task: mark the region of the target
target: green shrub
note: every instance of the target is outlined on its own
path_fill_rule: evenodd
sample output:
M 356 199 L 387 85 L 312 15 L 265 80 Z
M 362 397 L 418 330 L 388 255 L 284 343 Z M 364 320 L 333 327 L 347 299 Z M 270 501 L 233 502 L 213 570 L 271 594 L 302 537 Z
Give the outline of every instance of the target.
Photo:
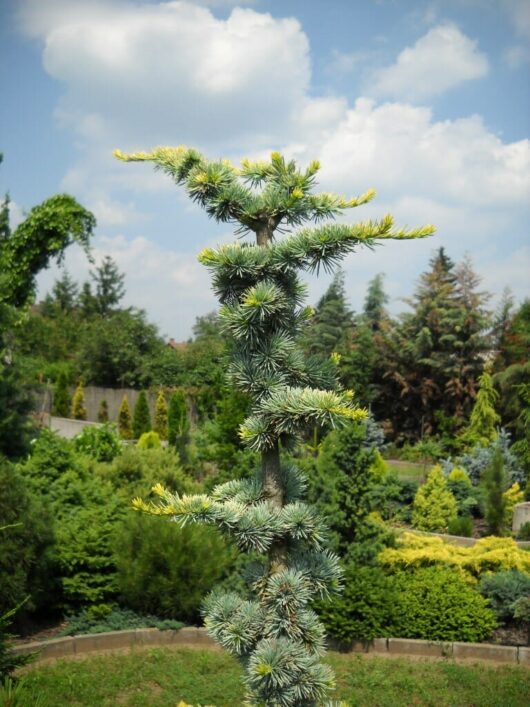
M 526 541 L 530 540 L 530 521 L 528 521 L 522 525 L 519 529 L 517 533 L 517 536 L 519 540 L 526 540 Z
M 441 466 L 435 465 L 428 476 L 426 483 L 420 487 L 414 499 L 412 521 L 415 528 L 425 531 L 438 532 L 443 532 L 447 530 L 449 523 L 457 516 L 457 504 L 455 498 L 447 488 L 447 484 Z
M 393 623 L 391 627 L 391 634 L 396 637 L 444 641 L 463 641 L 476 642 L 488 638 L 496 625 L 495 615 L 479 592 L 464 579 L 463 575 L 451 569 L 443 567 L 426 567 L 410 572 L 400 572 L 395 577 L 395 585 L 397 596 Z
M 113 549 L 117 526 L 127 507 L 108 483 L 89 475 L 78 475 L 73 471 L 63 475 L 55 485 L 54 492 L 55 499 L 52 506 L 55 518 L 56 538 L 56 571 L 61 584 L 62 596 L 57 599 L 61 609 L 74 610 L 84 605 L 107 601 L 115 596 L 117 590 L 115 561 Z
M 347 643 L 354 641 L 369 641 L 374 638 L 388 636 L 397 600 L 393 578 L 386 575 L 380 568 L 350 565 L 345 568 L 344 589 L 340 595 L 329 601 L 317 603 L 316 609 L 330 636 Z
M 118 535 L 116 546 L 116 559 L 118 570 L 118 587 L 121 600 L 125 605 L 143 614 L 153 614 L 161 617 L 175 619 L 189 623 L 199 622 L 201 602 L 214 584 L 226 574 L 233 560 L 233 552 L 214 529 L 200 526 L 188 526 L 182 529 L 173 523 L 160 523 L 159 519 L 131 512 L 125 521 Z
M 460 516 L 450 521 L 448 528 L 448 533 L 452 535 L 463 537 L 472 537 L 473 531 L 473 522 L 472 517 L 468 515 Z
M 136 446 L 141 449 L 152 449 L 161 447 L 160 437 L 157 433 L 153 431 L 145 432 L 139 438 Z
M 122 443 L 113 426 L 109 424 L 104 424 L 100 426 L 88 426 L 83 429 L 81 433 L 74 438 L 74 444 L 76 451 L 87 455 L 100 462 L 111 462 L 122 450 Z
M 197 491 L 197 486 L 183 470 L 177 453 L 174 449 L 166 448 L 141 449 L 136 446 L 126 446 L 121 454 L 108 464 L 99 464 L 94 471 L 98 477 L 108 481 L 123 500 L 126 506 L 130 506 L 131 499 L 136 496 L 148 497 L 153 486 L 160 482 L 165 487 L 179 493 L 187 493 Z
M 514 605 L 517 600 L 522 597 L 530 596 L 530 575 L 516 570 L 510 570 L 484 576 L 480 581 L 479 588 L 481 594 L 489 600 L 494 611 L 499 621 L 504 622 L 513 620 L 514 616 Z
M 0 460 L 0 615 L 25 602 L 24 610 L 35 610 L 46 603 L 50 589 L 50 553 L 53 541 L 52 519 L 39 499 L 27 487 L 22 476 L 6 461 Z
M 480 494 L 478 488 L 473 486 L 471 480 L 465 471 L 458 467 L 454 467 L 450 473 L 447 480 L 447 488 L 453 495 L 457 503 L 458 514 L 461 516 L 466 516 L 478 513 Z
M 95 605 L 67 618 L 67 627 L 61 631 L 59 635 L 64 636 L 99 633 L 138 628 L 153 628 L 178 630 L 184 625 L 180 622 L 167 619 L 163 620 L 155 616 L 138 614 L 131 610 L 103 604 L 104 605 Z
M 13 636 L 9 632 L 9 628 L 17 609 L 15 608 L 5 613 L 0 613 L 0 705 L 8 705 L 11 703 L 1 701 L 3 697 L 1 692 L 2 684 L 6 678 L 13 673 L 15 669 L 27 663 L 31 658 L 31 656 L 17 655 L 13 653 L 9 644 L 10 640 Z

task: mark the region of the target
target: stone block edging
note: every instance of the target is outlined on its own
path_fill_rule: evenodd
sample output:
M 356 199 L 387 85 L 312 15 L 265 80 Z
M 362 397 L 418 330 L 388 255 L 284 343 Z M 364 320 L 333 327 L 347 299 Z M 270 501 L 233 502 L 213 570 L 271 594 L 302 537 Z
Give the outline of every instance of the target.
M 34 663 L 49 659 L 64 658 L 95 652 L 146 646 L 158 646 L 179 645 L 189 648 L 202 648 L 217 650 L 223 650 L 207 634 L 204 628 L 187 627 L 177 630 L 161 630 L 154 628 L 136 629 L 58 638 L 44 641 L 13 645 L 10 650 L 17 655 L 31 653 L 35 654 Z M 354 642 L 350 644 L 340 644 L 330 641 L 330 648 L 353 653 L 371 653 L 375 655 L 451 658 L 457 660 L 518 664 L 530 668 L 530 647 L 522 647 L 475 643 L 443 642 L 396 638 L 381 638 L 368 642 Z

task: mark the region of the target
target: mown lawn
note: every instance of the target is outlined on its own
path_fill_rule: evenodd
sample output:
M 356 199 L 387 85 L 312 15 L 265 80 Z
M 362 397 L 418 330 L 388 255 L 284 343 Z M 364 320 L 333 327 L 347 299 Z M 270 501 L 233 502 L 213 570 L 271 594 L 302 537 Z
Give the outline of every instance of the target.
M 118 655 L 101 655 L 79 660 L 64 660 L 34 668 L 24 675 L 24 687 L 17 705 L 24 707 L 55 707 L 70 706 L 107 707 L 121 705 L 132 707 L 175 707 L 181 699 L 194 704 L 236 707 L 242 704 L 243 691 L 240 685 L 240 671 L 235 661 L 223 652 L 176 649 L 149 649 Z M 331 653 L 328 658 L 337 675 L 336 699 L 346 700 L 352 706 L 370 706 L 407 707 L 411 705 L 495 707 L 527 707 L 530 690 L 530 670 L 516 666 L 458 665 L 448 661 L 428 662 Z
M 396 472 L 400 478 L 423 482 L 426 476 L 434 464 L 424 465 L 410 462 L 395 460 L 384 460 L 388 467 Z

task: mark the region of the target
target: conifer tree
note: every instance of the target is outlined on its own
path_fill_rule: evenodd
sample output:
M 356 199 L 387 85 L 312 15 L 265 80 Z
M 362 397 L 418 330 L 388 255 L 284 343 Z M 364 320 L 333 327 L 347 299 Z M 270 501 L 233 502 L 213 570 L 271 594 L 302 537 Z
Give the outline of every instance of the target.
M 55 281 L 52 290 L 54 305 L 64 312 L 71 312 L 73 309 L 76 303 L 78 295 L 78 287 L 69 274 L 67 270 L 64 270 L 61 278 Z
M 506 516 L 506 499 L 504 494 L 506 487 L 506 476 L 501 446 L 497 443 L 490 466 L 486 471 L 484 481 L 487 492 L 485 518 L 487 522 L 489 533 L 493 535 L 500 535 L 503 533 Z
M 186 401 L 184 394 L 181 390 L 177 390 L 170 397 L 168 412 L 168 441 L 169 445 L 177 449 L 182 460 L 185 456 L 185 449 L 189 428 L 188 412 Z
M 125 294 L 124 280 L 125 278 L 124 274 L 119 272 L 117 265 L 110 256 L 105 256 L 101 264 L 91 275 L 95 283 L 96 287 L 95 301 L 99 312 L 106 317 L 119 303 Z
M 448 490 L 446 480 L 440 465 L 435 465 L 429 474 L 425 483 L 418 490 L 414 499 L 412 522 L 415 528 L 419 530 L 434 532 L 446 532 L 450 522 L 457 517 L 457 503 L 452 493 Z
M 84 385 L 82 380 L 79 380 L 78 384 L 74 393 L 72 400 L 71 413 L 71 418 L 79 420 L 87 420 L 87 413 L 85 405 Z
M 168 440 L 168 408 L 164 392 L 160 390 L 156 399 L 155 414 L 155 420 L 153 429 L 159 436 L 161 440 Z
M 151 431 L 151 420 L 147 397 L 145 392 L 141 391 L 139 395 L 134 409 L 133 430 L 134 439 L 139 439 L 143 433 Z
M 137 498 L 136 509 L 171 517 L 182 524 L 193 520 L 212 523 L 231 534 L 242 551 L 260 553 L 263 558 L 249 577 L 253 598 L 247 599 L 234 592 L 214 592 L 205 603 L 205 624 L 210 634 L 240 659 L 245 669 L 247 696 L 250 704 L 308 707 L 321 703 L 334 683 L 330 669 L 319 661 L 324 648 L 323 629 L 310 605 L 317 594 L 326 596 L 338 587 L 340 575 L 337 558 L 325 550 L 325 530 L 322 519 L 303 500 L 304 482 L 297 468 L 280 463 L 280 448 L 293 442 L 304 428 L 315 424 L 339 426 L 349 420 L 363 420 L 367 413 L 353 403 L 351 393 L 336 390 L 336 377 L 331 361 L 326 368 L 309 360 L 296 348 L 296 339 L 312 311 L 302 305 L 306 289 L 297 277 L 297 270 L 313 271 L 336 265 L 346 253 L 385 238 L 417 238 L 433 233 L 430 226 L 412 231 L 394 230 L 391 216 L 351 226 L 341 223 L 302 228 L 281 240 L 276 237 L 284 228 L 299 227 L 306 221 L 321 221 L 371 200 L 373 191 L 349 200 L 327 193 L 312 193 L 319 164 L 313 161 L 304 172 L 275 152 L 267 162 L 243 161 L 240 169 L 225 160 L 212 163 L 194 149 L 180 148 L 157 148 L 152 152 L 116 156 L 127 161 L 151 161 L 172 177 L 214 220 L 236 224 L 238 235 L 255 234 L 256 244 L 240 243 L 202 250 L 199 259 L 212 273 L 214 289 L 221 302 L 221 316 L 226 330 L 233 339 L 232 360 L 229 371 L 232 383 L 252 398 L 251 412 L 240 428 L 240 436 L 249 448 L 261 453 L 261 465 L 253 479 L 230 481 L 214 488 L 211 495 L 181 496 L 158 486 L 159 502 L 150 505 Z
M 118 430 L 119 434 L 122 439 L 129 440 L 133 438 L 132 421 L 129 403 L 127 395 L 125 394 L 120 405 L 118 416 Z
M 353 326 L 353 316 L 347 304 L 346 298 L 343 272 L 339 270 L 335 275 L 329 287 L 317 304 L 316 310 L 306 334 L 307 347 L 310 353 L 328 356 L 335 352 L 343 354 L 344 344 Z
M 486 366 L 482 374 L 479 379 L 479 388 L 470 418 L 469 425 L 462 436 L 462 441 L 471 446 L 479 445 L 486 447 L 498 437 L 497 427 L 500 422 L 500 418 L 494 408 L 499 396 L 493 385 L 492 377 L 490 373 L 490 367 Z
M 109 417 L 108 404 L 104 398 L 100 403 L 98 411 L 98 422 L 102 423 L 106 423 L 109 421 Z
M 70 412 L 72 403 L 70 394 L 68 390 L 68 378 L 66 373 L 63 369 L 59 374 L 53 393 L 53 411 L 55 415 L 67 418 Z
M 373 332 L 380 330 L 383 322 L 387 315 L 385 306 L 388 302 L 388 297 L 384 290 L 383 285 L 384 274 L 379 273 L 369 282 L 363 310 L 363 318 Z

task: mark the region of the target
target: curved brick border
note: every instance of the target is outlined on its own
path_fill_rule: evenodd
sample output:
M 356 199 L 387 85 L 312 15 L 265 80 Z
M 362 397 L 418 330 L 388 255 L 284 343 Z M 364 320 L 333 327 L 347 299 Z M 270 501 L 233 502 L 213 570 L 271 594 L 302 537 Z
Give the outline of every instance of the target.
M 12 651 L 16 654 L 36 653 L 35 662 L 55 658 L 70 657 L 87 653 L 145 646 L 179 645 L 190 648 L 222 649 L 208 636 L 203 628 L 186 627 L 176 631 L 150 628 L 120 631 L 60 638 L 39 642 L 20 644 L 12 647 Z M 369 643 L 357 643 L 331 646 L 344 652 L 363 653 L 372 653 L 378 655 L 451 658 L 455 660 L 519 664 L 530 668 L 530 647 L 519 647 L 488 644 L 452 642 L 447 643 L 408 639 L 387 638 L 376 639 Z

